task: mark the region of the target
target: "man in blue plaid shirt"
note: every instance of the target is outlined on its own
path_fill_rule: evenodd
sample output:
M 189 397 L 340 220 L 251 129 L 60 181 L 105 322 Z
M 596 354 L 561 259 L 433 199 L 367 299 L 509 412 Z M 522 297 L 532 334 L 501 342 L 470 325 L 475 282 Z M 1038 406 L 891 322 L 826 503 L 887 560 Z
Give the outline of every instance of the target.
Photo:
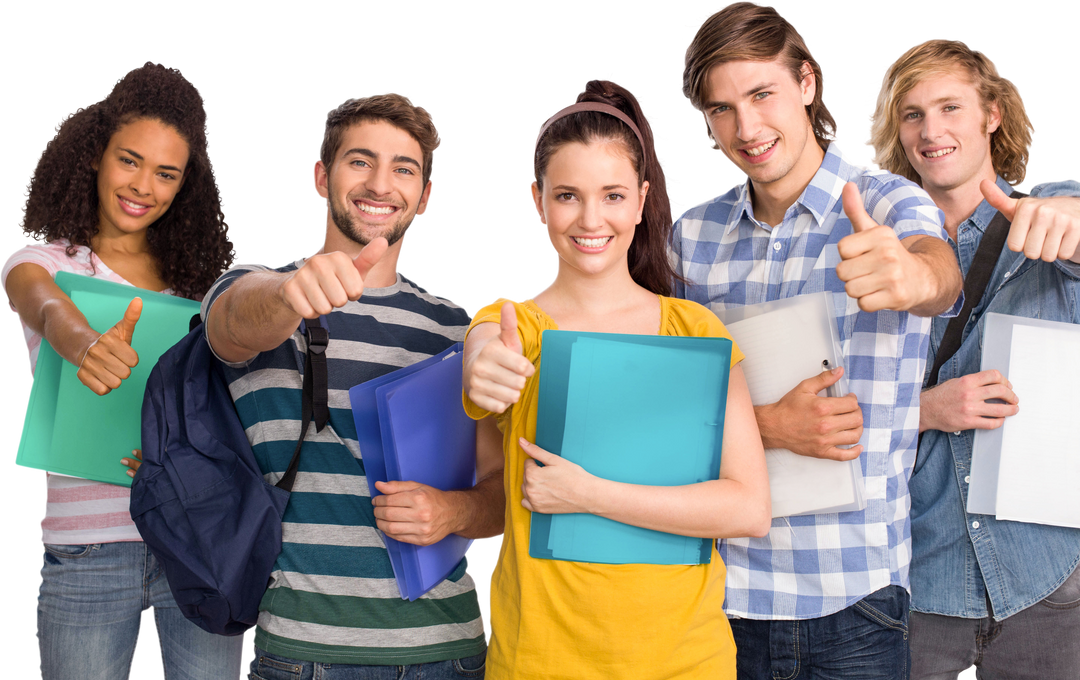
M 677 284 L 677 295 L 708 305 L 713 311 L 828 290 L 832 295 L 851 395 L 833 398 L 816 396 L 839 379 L 841 369 L 806 378 L 778 402 L 754 408 L 766 448 L 785 448 L 802 455 L 843 460 L 859 458 L 865 481 L 866 508 L 862 511 L 776 518 L 767 537 L 724 541 L 721 551 L 728 568 L 726 605 L 737 644 L 739 678 L 907 678 L 910 539 L 908 480 L 917 448 L 919 398 L 931 318 L 954 307 L 962 285 L 956 258 L 945 239 L 942 215 L 924 191 L 905 179 L 881 171 L 866 171 L 849 165 L 829 138 L 836 125 L 822 102 L 822 74 L 798 33 L 772 9 L 739 2 L 707 19 L 687 51 L 683 92 L 703 114 L 715 146 L 748 175 L 747 183 L 686 213 L 675 226 L 672 245 L 686 283 Z

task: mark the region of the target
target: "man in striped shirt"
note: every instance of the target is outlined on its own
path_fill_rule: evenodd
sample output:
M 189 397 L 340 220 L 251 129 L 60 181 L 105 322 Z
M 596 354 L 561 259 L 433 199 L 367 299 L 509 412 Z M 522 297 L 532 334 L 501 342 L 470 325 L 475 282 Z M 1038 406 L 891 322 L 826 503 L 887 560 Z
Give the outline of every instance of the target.
M 240 265 L 223 275 L 207 294 L 202 307 L 210 346 L 225 364 L 233 399 L 264 474 L 275 483 L 287 467 L 301 427 L 301 396 L 305 338 L 298 328 L 302 319 L 322 317 L 331 337 L 327 350 L 330 420 L 322 432 L 310 431 L 303 447 L 292 496 L 283 518 L 283 546 L 261 606 L 251 677 L 279 677 L 281 671 L 318 677 L 328 666 L 380 666 L 355 670 L 364 677 L 397 677 L 404 666 L 409 677 L 439 678 L 482 675 L 486 643 L 476 593 L 463 561 L 447 579 L 415 602 L 401 599 L 380 531 L 401 541 L 428 545 L 451 533 L 478 538 L 501 533 L 504 507 L 500 436 L 487 422 L 478 424 L 477 485 L 468 491 L 444 492 L 414 482 L 385 483 L 373 505 L 349 405 L 348 388 L 436 354 L 464 337 L 470 318 L 461 308 L 429 294 L 396 272 L 404 233 L 415 215 L 424 212 L 429 194 L 432 151 L 440 140 L 427 112 L 395 94 L 348 101 L 329 114 L 315 184 L 328 203 L 325 244 L 318 254 L 279 268 Z
M 817 396 L 840 378 L 840 370 L 807 377 L 777 403 L 754 407 L 765 448 L 784 448 L 806 456 L 859 461 L 864 475 L 866 507 L 860 511 L 776 518 L 767 537 L 725 540 L 721 551 L 728 570 L 725 610 L 732 619 L 739 678 L 905 678 L 908 660 L 907 635 L 910 538 L 908 479 L 914 459 L 919 422 L 918 401 L 931 318 L 955 305 L 961 283 L 956 259 L 945 240 L 941 214 L 923 191 L 903 178 L 850 166 L 830 139 L 835 123 L 821 101 L 822 73 L 797 32 L 772 9 L 738 2 L 706 20 L 687 51 L 683 93 L 702 111 L 715 146 L 748 175 L 747 183 L 686 213 L 675 226 L 672 244 L 684 280 L 676 294 L 719 310 L 825 291 L 831 292 L 845 366 L 853 394 L 834 398 Z

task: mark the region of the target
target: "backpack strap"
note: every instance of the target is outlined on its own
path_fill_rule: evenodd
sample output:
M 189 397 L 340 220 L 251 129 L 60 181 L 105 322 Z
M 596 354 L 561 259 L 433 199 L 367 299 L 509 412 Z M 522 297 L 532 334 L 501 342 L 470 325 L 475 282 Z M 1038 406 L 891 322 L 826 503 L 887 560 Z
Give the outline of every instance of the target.
M 307 347 L 302 393 L 302 425 L 296 448 L 286 472 L 275 486 L 291 492 L 298 468 L 300 452 L 310 425 L 314 418 L 317 432 L 321 432 L 329 418 L 327 363 L 325 354 L 329 341 L 328 330 L 321 325 L 320 319 L 305 319 Z
M 965 302 L 959 314 L 950 320 L 935 358 L 926 387 L 930 388 L 937 384 L 940 370 L 944 363 L 950 359 L 960 347 L 963 331 L 972 311 L 980 302 L 1008 235 L 1011 223 L 999 211 L 990 222 L 977 250 L 964 283 Z M 1013 190 L 1010 197 L 1019 199 L 1027 195 Z

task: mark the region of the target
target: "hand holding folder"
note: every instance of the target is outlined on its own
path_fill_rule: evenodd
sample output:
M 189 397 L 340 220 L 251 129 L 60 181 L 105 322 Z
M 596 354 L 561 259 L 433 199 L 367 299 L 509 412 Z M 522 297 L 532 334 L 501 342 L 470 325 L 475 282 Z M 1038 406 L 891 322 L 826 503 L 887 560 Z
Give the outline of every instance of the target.
M 440 354 L 352 388 L 349 392 L 359 445 L 372 496 L 381 495 L 374 482 L 413 481 L 444 491 L 471 488 L 475 482 L 475 423 L 465 414 L 461 404 L 461 342 Z M 462 560 L 472 540 L 450 533 L 438 543 L 421 547 L 384 537 L 402 599 L 415 600 L 446 578 Z

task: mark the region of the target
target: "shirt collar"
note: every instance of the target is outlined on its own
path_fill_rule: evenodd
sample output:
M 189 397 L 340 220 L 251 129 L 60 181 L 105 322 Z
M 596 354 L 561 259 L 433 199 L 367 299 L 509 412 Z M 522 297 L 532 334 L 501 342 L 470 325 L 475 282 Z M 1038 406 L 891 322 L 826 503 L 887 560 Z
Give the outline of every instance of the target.
M 792 207 L 800 206 L 812 215 L 816 226 L 821 226 L 841 197 L 842 188 L 852 173 L 853 167 L 845 161 L 837 144 L 830 143 L 821 164 L 812 179 Z M 749 179 L 740 187 L 731 218 L 725 231 L 726 236 L 739 225 L 744 217 L 767 229 L 772 229 L 767 225 L 763 225 L 754 218 L 751 194 L 751 183 Z

